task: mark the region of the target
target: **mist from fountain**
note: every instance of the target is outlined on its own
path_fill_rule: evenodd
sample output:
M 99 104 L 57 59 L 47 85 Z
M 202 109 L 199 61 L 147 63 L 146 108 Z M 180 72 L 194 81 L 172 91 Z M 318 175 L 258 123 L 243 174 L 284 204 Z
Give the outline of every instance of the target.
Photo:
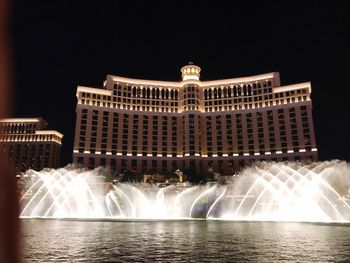
M 225 185 L 213 184 L 191 186 L 181 185 L 171 185 L 161 188 L 155 184 L 137 183 L 118 183 L 114 184 L 105 182 L 104 169 L 97 169 L 89 171 L 68 167 L 55 170 L 45 170 L 38 172 L 30 170 L 25 175 L 29 182 L 27 188 L 20 201 L 22 207 L 21 218 L 62 218 L 95 219 L 105 218 L 113 220 L 154 219 L 191 219 L 198 218 L 214 220 L 288 221 L 319 222 L 350 222 L 350 164 L 342 161 L 328 161 L 305 164 L 297 162 L 283 163 L 266 162 L 258 163 L 244 170 L 230 179 Z

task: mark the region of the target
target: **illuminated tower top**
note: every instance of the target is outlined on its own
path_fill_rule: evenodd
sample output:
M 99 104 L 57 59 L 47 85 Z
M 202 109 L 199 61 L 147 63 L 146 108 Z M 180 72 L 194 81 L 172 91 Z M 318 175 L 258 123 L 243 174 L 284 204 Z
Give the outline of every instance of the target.
M 201 68 L 200 67 L 193 64 L 193 62 L 189 62 L 188 65 L 185 66 L 181 68 L 182 75 L 182 79 L 183 81 L 188 80 L 199 80 Z

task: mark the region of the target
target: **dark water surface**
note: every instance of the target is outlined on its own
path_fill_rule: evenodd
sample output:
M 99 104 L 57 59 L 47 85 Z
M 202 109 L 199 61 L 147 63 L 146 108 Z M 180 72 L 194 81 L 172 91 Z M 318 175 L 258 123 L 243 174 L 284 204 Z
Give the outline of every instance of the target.
M 69 221 L 29 219 L 22 220 L 22 233 L 24 240 L 24 254 L 25 262 L 284 262 L 350 262 L 350 224 L 339 225 L 299 223 L 248 222 L 206 221 L 179 221 L 113 222 Z

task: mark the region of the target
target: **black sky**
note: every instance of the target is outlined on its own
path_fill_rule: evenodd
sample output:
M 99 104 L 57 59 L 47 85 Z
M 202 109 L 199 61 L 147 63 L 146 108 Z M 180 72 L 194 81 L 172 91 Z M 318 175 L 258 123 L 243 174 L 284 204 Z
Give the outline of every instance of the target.
M 33 117 L 40 116 L 47 120 L 50 128 L 56 129 L 64 134 L 61 162 L 63 166 L 71 161 L 75 123 L 76 89 L 77 85 L 101 87 L 107 74 L 138 78 L 176 81 L 181 79 L 179 69 L 190 60 L 202 68 L 202 80 L 208 80 L 246 76 L 276 71 L 280 71 L 282 84 L 290 84 L 307 81 L 312 82 L 315 130 L 320 159 L 341 159 L 350 160 L 349 118 L 350 114 L 349 56 L 350 38 L 350 11 L 345 1 L 330 1 L 326 4 L 321 1 L 304 1 L 298 6 L 295 1 L 279 1 L 269 4 L 265 1 L 197 1 L 95 1 L 14 1 L 12 11 L 12 41 L 14 60 L 14 117 Z

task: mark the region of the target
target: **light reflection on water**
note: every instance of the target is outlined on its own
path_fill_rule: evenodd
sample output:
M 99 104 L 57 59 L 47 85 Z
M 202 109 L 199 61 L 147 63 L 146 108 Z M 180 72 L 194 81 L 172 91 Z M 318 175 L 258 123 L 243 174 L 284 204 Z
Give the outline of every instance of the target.
M 330 224 L 255 222 L 205 221 L 171 221 L 107 222 L 45 220 L 27 219 L 22 221 L 22 231 L 24 239 L 24 257 L 26 262 L 146 262 L 278 262 L 282 261 L 305 262 L 350 262 L 350 224 L 344 224 L 334 225 Z

